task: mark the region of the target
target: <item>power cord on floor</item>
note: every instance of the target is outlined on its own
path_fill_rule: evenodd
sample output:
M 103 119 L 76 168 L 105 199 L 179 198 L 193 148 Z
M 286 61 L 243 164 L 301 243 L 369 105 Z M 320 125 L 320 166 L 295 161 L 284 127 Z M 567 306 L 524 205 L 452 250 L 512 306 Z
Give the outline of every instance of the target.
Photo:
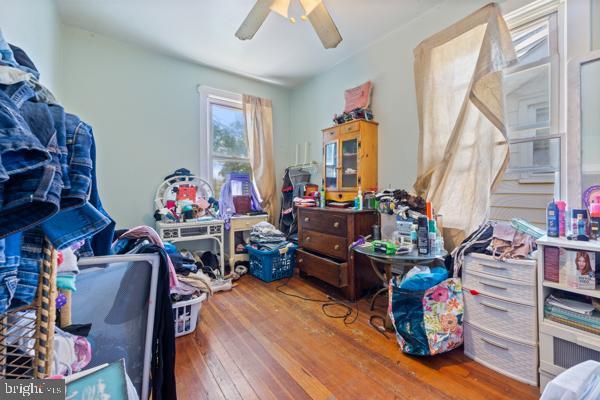
M 358 319 L 359 313 L 358 301 L 353 303 L 356 307 L 355 309 L 341 300 L 336 299 L 331 296 L 327 295 L 327 300 L 315 299 L 287 292 L 281 289 L 289 284 L 291 277 L 275 289 L 280 293 L 287 296 L 300 299 L 306 301 L 318 303 L 321 303 L 321 309 L 324 315 L 330 318 L 338 319 L 342 319 L 345 326 L 351 325 Z M 345 308 L 345 312 L 339 315 L 331 314 L 327 311 L 330 308 L 335 306 Z

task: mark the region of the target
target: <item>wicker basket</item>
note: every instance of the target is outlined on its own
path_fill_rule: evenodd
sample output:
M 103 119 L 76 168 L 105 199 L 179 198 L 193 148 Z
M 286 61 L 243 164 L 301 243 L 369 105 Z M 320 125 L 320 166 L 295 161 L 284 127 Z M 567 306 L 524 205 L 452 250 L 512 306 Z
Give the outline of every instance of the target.
M 31 305 L 17 308 L 0 315 L 0 378 L 20 379 L 35 378 L 43 378 L 51 374 L 54 333 L 56 314 L 56 268 L 57 262 L 56 251 L 46 239 L 43 252 L 43 259 L 40 266 L 41 270 L 37 296 Z

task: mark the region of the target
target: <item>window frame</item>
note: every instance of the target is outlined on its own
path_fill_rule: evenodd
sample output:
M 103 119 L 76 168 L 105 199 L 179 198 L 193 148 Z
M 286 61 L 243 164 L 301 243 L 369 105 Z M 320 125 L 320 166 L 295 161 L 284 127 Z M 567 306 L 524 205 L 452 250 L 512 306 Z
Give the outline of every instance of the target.
M 554 183 L 555 198 L 561 198 L 561 193 L 565 193 L 566 155 L 566 117 L 563 108 L 566 90 L 565 82 L 566 78 L 564 28 L 561 23 L 564 19 L 564 4 L 559 0 L 539 0 L 504 16 L 511 34 L 537 24 L 544 19 L 548 19 L 548 56 L 526 64 L 512 66 L 504 70 L 504 74 L 512 74 L 535 69 L 544 65 L 549 65 L 549 81 L 550 102 L 549 106 L 550 118 L 548 126 L 549 135 L 508 139 L 509 145 L 545 141 L 551 144 L 553 140 L 558 140 L 559 154 L 558 171 L 544 173 L 520 168 L 507 169 L 506 174 L 519 174 L 521 183 Z
M 199 169 L 200 173 L 200 177 L 210 183 L 214 191 L 215 189 L 215 184 L 213 176 L 213 166 L 215 160 L 246 162 L 250 163 L 250 157 L 242 157 L 226 156 L 218 154 L 213 154 L 212 112 L 212 105 L 216 105 L 239 110 L 243 112 L 242 94 L 214 88 L 208 86 L 200 85 L 197 88 L 200 95 L 200 163 Z M 220 193 L 213 193 L 217 198 Z

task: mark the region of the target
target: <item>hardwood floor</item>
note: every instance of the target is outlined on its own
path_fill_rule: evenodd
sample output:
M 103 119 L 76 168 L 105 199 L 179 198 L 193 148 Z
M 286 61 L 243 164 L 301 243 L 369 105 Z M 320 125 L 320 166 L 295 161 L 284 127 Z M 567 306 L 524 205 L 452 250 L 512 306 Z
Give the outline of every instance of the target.
M 231 292 L 219 293 L 204 303 L 198 328 L 195 333 L 177 339 L 177 361 L 176 370 L 178 399 L 372 399 L 516 399 L 523 400 L 540 398 L 538 389 L 503 376 L 465 357 L 461 349 L 434 357 L 420 358 L 405 355 L 400 352 L 394 336 L 390 334 L 388 339 L 369 326 L 368 319 L 371 314 L 366 299 L 359 302 L 360 310 L 358 321 L 346 327 L 341 319 L 328 318 L 322 313 L 320 304 L 286 296 L 275 290 L 283 281 L 267 284 L 245 275 Z M 295 276 L 283 290 L 307 297 L 327 300 L 324 293 L 302 279 Z M 343 313 L 343 309 L 337 307 L 327 311 Z M 383 302 L 378 311 L 383 312 Z

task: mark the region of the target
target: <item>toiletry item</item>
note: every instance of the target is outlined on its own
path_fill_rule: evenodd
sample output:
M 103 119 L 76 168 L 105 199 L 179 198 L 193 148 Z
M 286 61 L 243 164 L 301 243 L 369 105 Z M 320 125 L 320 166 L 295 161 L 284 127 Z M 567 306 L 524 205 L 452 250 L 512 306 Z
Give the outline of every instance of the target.
M 583 218 L 583 214 L 578 214 L 577 218 L 577 240 L 580 241 L 587 241 L 590 239 L 587 235 L 587 226 L 586 222 Z
M 547 235 L 550 237 L 559 237 L 559 210 L 557 204 L 553 201 L 548 204 L 547 209 L 546 215 L 547 221 Z
M 427 201 L 426 204 L 426 216 L 428 220 L 429 220 L 433 219 L 433 215 L 432 206 L 431 202 Z
M 326 204 L 325 191 L 323 188 L 320 192 L 319 204 L 320 208 L 325 208 Z
M 582 220 L 583 219 L 587 227 L 587 225 L 588 213 L 586 209 L 572 209 L 571 212 L 572 235 L 577 236 L 579 231 L 578 232 L 579 224 L 578 226 L 579 221 L 579 217 L 580 215 Z
M 442 235 L 438 233 L 436 240 L 436 251 L 435 255 L 441 255 L 444 251 L 444 240 Z
M 422 216 L 417 219 L 417 246 L 419 254 L 429 254 L 429 248 L 428 225 L 428 221 L 427 217 Z
M 437 232 L 436 227 L 435 220 L 429 220 L 428 222 L 429 234 L 428 232 L 429 248 L 430 254 L 435 254 L 436 252 L 436 246 Z
M 600 201 L 590 204 L 590 238 L 594 240 L 600 240 Z
M 378 225 L 373 225 L 372 228 L 372 239 L 375 240 L 381 240 L 381 227 Z
M 412 247 L 414 249 L 418 248 L 417 247 L 417 230 L 416 225 L 413 225 L 411 229 L 410 236 Z
M 566 235 L 566 208 L 567 204 L 564 200 L 560 200 L 556 202 L 556 204 L 558 208 L 558 214 L 559 236 L 561 237 L 565 237 Z
M 360 186 L 359 185 L 357 195 L 359 204 L 358 205 L 358 210 L 363 210 L 364 205 L 364 201 L 362 191 Z

